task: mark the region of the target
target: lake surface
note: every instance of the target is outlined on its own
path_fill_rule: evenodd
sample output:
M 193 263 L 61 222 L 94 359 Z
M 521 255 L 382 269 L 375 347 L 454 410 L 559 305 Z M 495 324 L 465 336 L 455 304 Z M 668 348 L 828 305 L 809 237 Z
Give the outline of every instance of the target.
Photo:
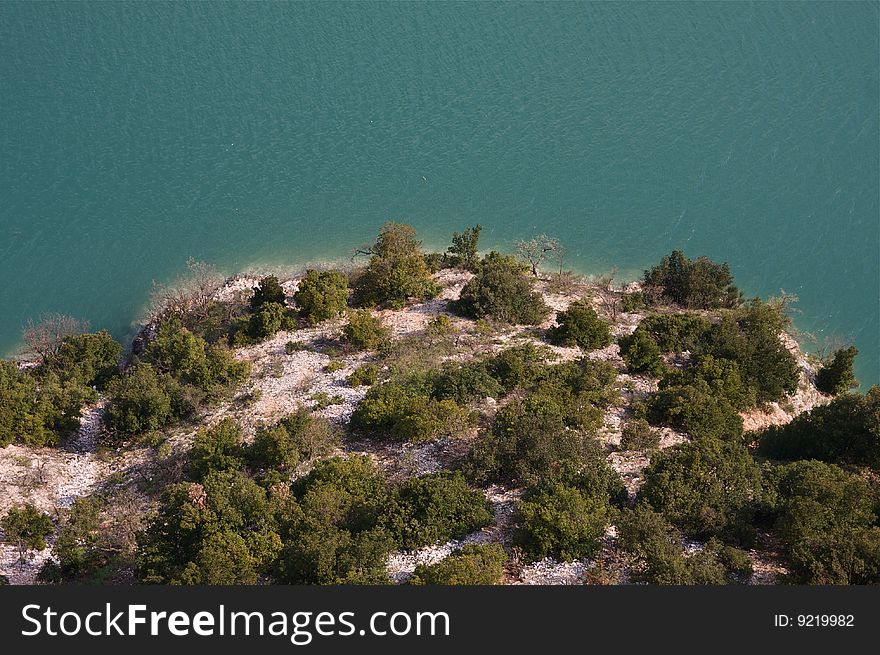
M 389 219 L 412 222 L 430 247 L 445 248 L 451 232 L 479 222 L 484 226 L 482 247 L 510 248 L 513 241 L 545 231 L 568 246 L 568 267 L 590 274 L 617 268 L 631 279 L 674 248 L 729 262 L 740 286 L 750 295 L 798 294 L 800 330 L 850 339 L 860 348 L 857 372 L 865 385 L 880 382 L 880 269 L 878 3 L 390 3 L 1 3 L 0 9 L 0 352 L 12 353 L 24 320 L 49 310 L 75 314 L 124 338 L 148 297 L 151 281 L 173 278 L 190 256 L 211 261 L 230 274 L 245 268 L 344 258 Z

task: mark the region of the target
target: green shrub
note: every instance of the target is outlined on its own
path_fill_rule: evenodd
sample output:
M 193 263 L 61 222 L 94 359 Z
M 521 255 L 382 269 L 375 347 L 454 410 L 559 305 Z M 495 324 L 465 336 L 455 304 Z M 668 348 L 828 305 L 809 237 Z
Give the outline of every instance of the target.
M 343 362 L 336 360 L 330 360 L 323 368 L 324 372 L 329 373 L 333 373 L 345 368 L 345 364 Z
M 282 584 L 375 584 L 388 582 L 385 561 L 394 544 L 393 539 L 378 523 L 385 510 L 388 495 L 385 478 L 375 467 L 368 456 L 356 456 L 345 459 L 336 457 L 319 461 L 308 475 L 297 480 L 291 488 L 292 495 L 280 512 L 281 533 L 284 543 L 275 566 L 275 579 Z
M 681 251 L 673 251 L 670 255 L 663 258 L 659 265 L 645 272 L 644 285 L 646 291 L 664 301 L 674 303 L 686 308 L 699 309 L 728 308 L 737 306 L 740 302 L 741 294 L 734 284 L 727 263 L 717 264 L 705 257 L 692 260 L 686 258 Z
M 434 395 L 441 400 L 452 400 L 461 405 L 491 397 L 496 398 L 502 394 L 503 390 L 501 384 L 491 373 L 486 363 L 482 362 L 469 362 L 459 365 L 447 364 L 441 370 L 434 383 Z
M 557 313 L 556 318 L 558 326 L 550 328 L 548 332 L 548 339 L 555 344 L 569 346 L 578 346 L 586 351 L 593 350 L 609 345 L 611 341 L 610 325 L 599 317 L 587 300 L 580 300 L 572 304 L 567 310 Z
M 678 430 L 686 432 L 694 438 L 707 438 L 740 442 L 743 434 L 743 421 L 735 407 L 725 398 L 717 393 L 703 379 L 696 379 L 693 384 L 678 386 L 663 386 L 648 398 L 648 420 L 654 424 L 666 424 Z
M 342 273 L 334 269 L 320 272 L 310 268 L 300 282 L 297 290 L 293 297 L 300 310 L 300 314 L 312 325 L 344 314 L 347 308 L 348 294 L 348 281 Z
M 190 454 L 190 474 L 195 479 L 202 479 L 212 471 L 220 471 L 240 468 L 243 463 L 243 453 L 241 431 L 237 423 L 232 418 L 225 418 L 216 425 L 210 428 L 202 428 L 197 432 Z
M 781 540 L 788 565 L 790 581 L 799 584 L 877 584 L 880 580 L 880 529 L 876 524 L 876 495 L 864 480 L 833 465 L 814 461 L 798 461 L 773 470 L 771 481 L 776 491 L 775 516 L 775 532 Z
M 797 416 L 788 424 L 770 427 L 758 435 L 760 454 L 778 460 L 814 459 L 835 463 L 865 465 L 880 471 L 880 387 L 874 385 L 866 395 L 848 394 L 840 396 L 827 405 L 818 406 Z
M 447 250 L 450 265 L 464 268 L 468 270 L 473 270 L 477 267 L 478 261 L 477 251 L 479 238 L 481 230 L 481 226 L 478 222 L 476 226 L 465 229 L 461 234 L 454 232 L 452 236 L 452 244 Z
M 313 393 L 310 399 L 314 404 L 312 407 L 312 411 L 320 411 L 332 405 L 336 405 L 344 403 L 345 399 L 342 395 L 336 394 L 332 396 L 326 392 L 321 392 Z
M 549 310 L 540 295 L 532 290 L 532 281 L 523 274 L 520 266 L 510 265 L 509 261 L 499 256 L 490 255 L 484 260 L 474 278 L 465 285 L 458 300 L 450 303 L 451 310 L 473 319 L 490 318 L 501 323 L 516 324 L 538 324 L 549 314 Z
M 347 380 L 352 387 L 365 386 L 371 386 L 377 382 L 379 374 L 379 367 L 374 364 L 366 364 L 354 370 Z
M 261 279 L 257 287 L 254 288 L 254 292 L 250 302 L 252 310 L 257 311 L 269 304 L 276 304 L 284 306 L 286 301 L 286 295 L 276 276 L 268 276 Z
M 31 372 L 19 369 L 18 365 L 13 362 L 0 360 L 0 447 L 5 446 L 17 440 L 30 445 L 40 446 L 57 444 L 59 435 L 55 428 L 55 423 L 61 409 L 57 406 L 58 396 L 50 392 Z
M 22 559 L 27 550 L 43 550 L 46 546 L 46 538 L 53 532 L 54 528 L 51 518 L 32 504 L 26 504 L 21 506 L 11 506 L 5 516 L 0 520 L 0 524 L 5 534 L 5 541 L 16 546 Z
M 459 435 L 475 423 L 475 417 L 467 410 L 459 407 L 454 401 L 417 398 L 412 400 L 391 427 L 391 436 L 398 440 L 416 443 L 431 441 L 444 437 L 454 437 Z
M 108 400 L 105 410 L 105 424 L 113 431 L 122 436 L 129 436 L 155 431 L 167 426 L 191 414 L 194 408 L 181 385 L 170 376 L 158 373 L 153 367 L 145 363 L 135 363 L 126 374 L 110 383 L 107 390 Z
M 548 367 L 545 361 L 552 354 L 545 347 L 537 348 L 531 343 L 509 348 L 489 359 L 485 362 L 489 372 L 500 384 L 505 393 L 509 392 L 518 387 L 525 387 L 532 386 L 545 372 Z
M 290 355 L 308 348 L 307 345 L 301 342 L 289 341 L 285 343 L 285 354 Z
M 793 393 L 798 387 L 798 369 L 795 357 L 781 344 L 780 335 L 789 321 L 778 307 L 755 299 L 746 305 L 724 316 L 720 324 L 713 327 L 694 354 L 699 358 L 709 354 L 717 359 L 728 359 L 736 362 L 741 379 L 750 390 L 749 395 L 758 403 L 778 401 L 786 394 Z
M 543 396 L 538 396 L 516 401 L 498 411 L 490 431 L 481 433 L 468 457 L 465 469 L 470 479 L 479 484 L 502 480 L 532 485 L 545 477 L 573 475 L 581 469 L 587 460 L 598 448 L 595 439 L 588 435 L 566 427 L 564 411 L 556 402 Z
M 158 513 L 138 539 L 137 576 L 141 582 L 157 584 L 226 585 L 256 584 L 261 573 L 267 573 L 281 546 L 275 515 L 265 491 L 239 471 L 210 472 L 201 484 L 187 483 L 169 485 L 162 493 Z
M 601 498 L 586 497 L 578 490 L 560 483 L 547 483 L 531 489 L 518 504 L 518 527 L 514 540 L 532 560 L 553 557 L 566 561 L 593 556 L 610 521 L 610 508 Z
M 711 439 L 701 439 L 662 451 L 655 456 L 645 473 L 646 480 L 640 495 L 673 524 L 687 534 L 697 538 L 717 536 L 748 541 L 754 532 L 751 523 L 762 488 L 760 471 L 745 447 L 739 444 Z
M 357 305 L 362 306 L 384 305 L 398 310 L 410 299 L 424 300 L 435 297 L 439 292 L 439 287 L 433 282 L 422 251 L 421 242 L 415 239 L 415 229 L 410 225 L 388 222 L 382 227 L 376 242 L 370 250 L 371 256 L 366 269 L 356 281 L 354 295 Z
M 332 450 L 336 442 L 335 437 L 327 420 L 312 416 L 307 410 L 301 410 L 291 414 L 272 425 L 258 428 L 253 442 L 246 454 L 249 461 L 254 465 L 263 468 L 282 470 L 293 469 L 301 463 L 326 454 Z
M 621 450 L 649 452 L 656 450 L 659 446 L 661 437 L 660 432 L 652 428 L 646 420 L 642 419 L 634 419 L 626 422 L 623 427 L 620 445 Z
M 361 309 L 349 314 L 348 322 L 343 329 L 343 334 L 346 341 L 355 348 L 361 350 L 373 350 L 377 349 L 390 338 L 390 330 L 383 326 L 381 319 L 373 316 L 369 310 Z
M 631 335 L 620 337 L 619 342 L 621 356 L 629 371 L 633 373 L 646 373 L 654 377 L 661 377 L 666 370 L 666 366 L 661 356 L 659 348 L 654 340 L 644 332 L 637 330 Z
M 287 330 L 295 327 L 287 309 L 283 304 L 274 302 L 265 302 L 249 317 L 247 325 L 247 335 L 253 340 L 258 342 L 270 338 L 283 329 Z
M 643 332 L 652 338 L 662 353 L 694 351 L 705 341 L 707 333 L 712 329 L 712 324 L 707 318 L 694 314 L 655 314 L 646 317 L 640 321 L 637 330 Z
M 726 569 L 720 551 L 723 547 L 717 542 L 710 541 L 701 551 L 685 557 L 681 534 L 661 515 L 642 502 L 633 509 L 624 510 L 617 521 L 619 546 L 635 556 L 640 566 L 634 577 L 645 582 L 662 585 L 719 585 L 728 582 L 730 573 L 737 573 Z
M 164 321 L 159 327 L 156 337 L 146 349 L 145 359 L 160 371 L 171 376 L 181 383 L 194 386 L 209 394 L 218 396 L 240 384 L 246 379 L 250 371 L 250 365 L 246 362 L 236 360 L 229 350 L 218 344 L 208 346 L 206 341 L 183 328 L 177 318 L 171 318 Z
M 646 304 L 643 292 L 633 292 L 631 293 L 624 293 L 621 297 L 621 311 L 628 313 L 634 313 L 645 309 Z
M 450 474 L 443 472 L 408 479 L 395 489 L 385 517 L 384 525 L 400 547 L 409 550 L 434 543 L 463 538 L 468 534 L 492 523 L 494 518 L 490 505 L 482 493 L 469 487 L 460 473 Z
M 64 337 L 57 352 L 46 359 L 43 364 L 65 380 L 76 380 L 80 385 L 93 386 L 102 391 L 108 382 L 119 375 L 119 362 L 123 348 L 105 330 L 94 334 L 81 334 Z
M 682 371 L 671 371 L 660 383 L 660 389 L 672 387 L 695 386 L 702 388 L 708 388 L 710 394 L 714 397 L 725 402 L 737 410 L 743 410 L 755 404 L 755 390 L 744 383 L 740 374 L 737 361 L 705 355 L 694 365 Z
M 411 585 L 495 585 L 501 583 L 507 557 L 501 545 L 496 543 L 486 544 L 467 544 L 462 549 L 434 564 L 429 565 L 419 564 L 408 581 Z
M 816 379 L 816 386 L 821 392 L 833 395 L 840 395 L 859 385 L 853 373 L 853 362 L 858 353 L 857 347 L 839 348 L 834 354 L 831 360 L 819 369 Z

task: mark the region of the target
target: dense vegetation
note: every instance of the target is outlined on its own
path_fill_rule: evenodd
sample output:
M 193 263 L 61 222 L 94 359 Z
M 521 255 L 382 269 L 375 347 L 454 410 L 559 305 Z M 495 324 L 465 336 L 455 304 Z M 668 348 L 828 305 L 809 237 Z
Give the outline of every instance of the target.
M 532 290 L 532 281 L 525 276 L 523 266 L 511 258 L 492 252 L 483 259 L 476 271 L 475 277 L 467 283 L 461 292 L 459 299 L 451 304 L 453 310 L 465 316 L 476 319 L 489 318 L 499 322 L 511 324 L 538 324 L 550 313 L 541 295 Z
M 733 283 L 733 278 L 726 263 L 718 264 L 705 257 L 690 260 L 680 251 L 674 251 L 668 256 L 664 257 L 658 265 L 645 272 L 643 283 L 647 297 L 657 302 L 670 302 L 689 309 L 710 309 L 735 307 L 740 301 L 740 293 Z
M 77 427 L 84 406 L 104 398 L 105 445 L 151 444 L 149 468 L 138 469 L 133 500 L 123 501 L 126 473 L 120 472 L 99 491 L 49 515 L 31 505 L 15 506 L 2 518 L 3 532 L 21 554 L 53 544 L 53 555 L 39 575 L 43 582 L 87 582 L 134 575 L 139 582 L 185 584 L 385 584 L 389 554 L 452 541 L 453 554 L 434 564 L 415 567 L 410 584 L 496 584 L 520 565 L 548 557 L 565 561 L 623 555 L 635 580 L 658 584 L 725 584 L 746 582 L 753 568 L 745 548 L 777 554 L 789 571 L 784 581 L 801 584 L 880 584 L 880 387 L 852 394 L 855 347 L 837 350 L 818 371 L 817 388 L 834 397 L 786 424 L 744 435 L 740 413 L 784 398 L 798 388 L 798 364 L 779 339 L 788 324 L 783 303 L 742 300 L 727 266 L 675 252 L 645 273 L 642 292 L 627 294 L 603 286 L 558 313 L 550 330 L 510 328 L 541 323 L 550 313 L 534 285 L 549 285 L 538 266 L 549 258 L 561 263 L 564 248 L 546 235 L 518 243 L 519 257 L 477 253 L 480 225 L 455 234 L 446 253 L 425 256 L 411 226 L 388 223 L 368 251 L 369 263 L 350 274 L 355 310 L 349 310 L 349 277 L 336 270 L 308 270 L 291 299 L 273 275 L 231 301 L 216 301 L 217 272 L 191 261 L 195 281 L 162 290 L 163 308 L 122 366 L 122 348 L 106 332 L 90 333 L 76 320 L 57 316 L 27 329 L 33 365 L 0 361 L 0 444 L 56 445 Z M 344 399 L 325 388 L 309 397 L 310 406 L 247 429 L 228 416 L 201 427 L 194 421 L 210 406 L 229 400 L 237 416 L 259 389 L 235 396 L 251 371 L 229 348 L 347 315 L 345 325 L 330 324 L 314 341 L 290 336 L 286 357 L 306 348 L 332 357 L 323 372 L 354 371 L 334 383 L 363 389 L 348 426 L 335 426 L 316 412 Z M 435 297 L 438 290 L 429 272 L 446 265 L 475 273 L 451 308 L 475 322 L 438 315 L 412 334 L 395 338 L 374 309 Z M 611 344 L 611 323 L 619 310 L 647 312 L 632 334 L 618 340 L 627 371 L 658 378 L 656 391 L 644 394 L 620 378 L 614 364 L 587 358 L 560 362 L 546 341 L 591 351 Z M 518 499 L 502 543 L 481 543 L 496 517 L 494 484 Z M 649 461 L 635 496 L 608 461 Z M 366 455 L 331 456 L 353 436 L 357 448 L 401 455 L 387 471 Z M 434 451 L 443 466 L 410 471 L 405 456 Z M 609 445 L 609 412 L 622 417 L 620 447 Z M 677 429 L 682 443 L 662 450 L 660 425 Z M 191 448 L 181 438 L 165 441 L 176 424 L 190 420 Z M 636 401 L 622 408 L 621 390 Z M 144 500 L 154 503 L 155 512 L 143 513 Z
M 419 241 L 415 237 L 415 230 L 409 225 L 389 222 L 383 226 L 375 243 L 368 250 L 370 257 L 367 267 L 354 281 L 354 297 L 357 304 L 363 306 L 383 305 L 392 308 L 401 308 L 409 299 L 424 300 L 436 296 L 440 289 L 432 279 Z

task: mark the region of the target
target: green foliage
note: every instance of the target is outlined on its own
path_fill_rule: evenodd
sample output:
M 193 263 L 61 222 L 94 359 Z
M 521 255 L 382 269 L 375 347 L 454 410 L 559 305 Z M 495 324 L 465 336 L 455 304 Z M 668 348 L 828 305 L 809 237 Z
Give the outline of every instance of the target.
M 228 349 L 219 344 L 208 345 L 206 341 L 181 326 L 179 319 L 173 317 L 164 321 L 160 325 L 155 338 L 146 349 L 145 360 L 164 374 L 168 374 L 179 382 L 196 387 L 207 393 L 211 397 L 221 397 L 240 384 L 246 379 L 250 371 L 250 366 L 247 362 L 237 361 Z
M 268 276 L 261 279 L 254 291 L 250 303 L 253 310 L 260 310 L 265 304 L 278 304 L 284 306 L 286 300 L 286 296 L 284 291 L 276 276 Z
M 670 255 L 663 258 L 659 265 L 645 272 L 643 285 L 662 301 L 674 303 L 686 308 L 700 309 L 728 308 L 738 306 L 741 294 L 734 284 L 727 263 L 717 264 L 704 256 L 691 261 L 680 251 L 673 251 Z
M 839 348 L 834 354 L 831 360 L 818 371 L 816 379 L 816 386 L 820 391 L 833 395 L 840 395 L 859 385 L 853 373 L 853 362 L 858 353 L 857 347 Z
M 689 434 L 693 437 L 737 441 L 741 441 L 743 430 L 742 419 L 734 407 L 724 397 L 719 395 L 703 380 L 697 379 L 694 383 L 676 386 L 664 386 L 648 398 L 648 420 L 654 424 L 665 424 Z
M 384 525 L 400 547 L 409 550 L 438 542 L 458 539 L 493 522 L 493 515 L 489 503 L 481 492 L 470 489 L 461 474 L 436 473 L 406 480 L 395 489 L 384 520 Z
M 94 386 L 100 390 L 104 389 L 109 381 L 119 375 L 119 361 L 123 348 L 105 330 L 94 334 L 87 333 L 63 337 L 58 352 L 46 358 L 43 365 L 57 374 L 64 380 L 74 380 L 85 386 Z
M 329 453 L 336 444 L 336 438 L 328 422 L 324 419 L 312 416 L 307 410 L 301 410 L 291 414 L 272 425 L 258 428 L 253 442 L 246 452 L 247 459 L 254 465 L 263 468 L 281 470 L 291 470 L 301 463 Z
M 66 511 L 53 548 L 53 554 L 58 561 L 56 566 L 50 559 L 39 573 L 41 579 L 48 579 L 56 583 L 82 580 L 93 575 L 109 561 L 108 540 L 101 529 L 101 512 L 105 504 L 100 497 L 84 497 L 75 499 L 70 508 Z
M 509 348 L 489 359 L 485 362 L 489 372 L 498 382 L 505 393 L 509 392 L 518 387 L 525 387 L 532 386 L 544 373 L 547 368 L 545 361 L 551 354 L 546 348 L 536 348 L 531 342 L 523 345 Z
M 629 371 L 635 373 L 646 373 L 654 377 L 662 376 L 667 368 L 661 356 L 660 350 L 655 341 L 647 334 L 637 329 L 632 335 L 624 336 L 619 339 L 620 354 Z
M 390 338 L 390 330 L 383 325 L 381 319 L 373 316 L 369 309 L 360 309 L 349 314 L 348 322 L 343 329 L 343 335 L 347 343 L 359 350 L 376 350 Z
M 484 362 L 468 362 L 460 365 L 448 364 L 443 367 L 434 381 L 434 396 L 441 400 L 452 400 L 461 405 L 491 397 L 496 398 L 502 394 L 503 389 L 500 383 L 492 374 L 488 365 Z
M 27 550 L 43 550 L 46 546 L 45 540 L 54 530 L 51 518 L 32 504 L 26 504 L 21 506 L 14 506 L 10 508 L 5 516 L 0 520 L 0 524 L 5 534 L 5 540 L 10 543 L 15 544 L 22 558 Z
M 783 541 L 789 572 L 789 581 L 800 584 L 877 584 L 880 580 L 880 529 L 876 524 L 876 497 L 865 481 L 833 465 L 814 461 L 800 461 L 780 467 L 773 472 L 772 478 L 777 496 L 775 511 L 775 531 Z
M 122 436 L 129 436 L 161 429 L 191 414 L 193 407 L 182 386 L 171 376 L 159 373 L 151 365 L 141 362 L 133 364 L 125 375 L 111 382 L 107 390 L 109 400 L 105 409 L 105 423 L 113 431 Z
M 652 429 L 649 423 L 643 419 L 634 419 L 626 422 L 623 427 L 620 445 L 621 450 L 649 452 L 656 450 L 659 446 L 661 436 L 659 431 Z
M 479 222 L 476 226 L 465 229 L 461 234 L 454 232 L 452 236 L 452 244 L 447 250 L 450 256 L 449 258 L 451 266 L 459 266 L 468 270 L 474 270 L 479 262 L 477 254 L 478 244 L 481 228 Z
M 717 536 L 748 541 L 754 532 L 751 523 L 762 489 L 760 470 L 745 447 L 739 444 L 711 439 L 701 439 L 662 451 L 655 456 L 645 473 L 646 481 L 640 495 L 674 525 L 689 535 L 697 538 Z
M 465 470 L 468 476 L 478 484 L 503 480 L 532 485 L 542 479 L 554 476 L 564 477 L 576 474 L 599 448 L 593 437 L 567 427 L 565 423 L 565 412 L 561 406 L 546 396 L 529 396 L 522 400 L 517 400 L 500 410 L 494 420 L 491 430 L 481 433 L 468 457 Z
M 660 514 L 654 511 L 646 503 L 639 503 L 634 509 L 622 511 L 617 523 L 620 546 L 635 556 L 640 567 L 636 577 L 645 582 L 662 585 L 721 585 L 744 575 L 751 567 L 751 563 L 742 551 L 723 545 L 716 540 L 710 540 L 701 551 L 685 557 L 681 534 Z
M 410 299 L 424 300 L 432 298 L 439 293 L 439 287 L 433 282 L 422 251 L 422 243 L 415 238 L 416 232 L 411 225 L 388 222 L 382 227 L 376 242 L 370 250 L 371 256 L 366 269 L 356 282 L 354 293 L 356 303 L 360 306 L 384 305 L 398 310 Z
M 429 565 L 419 564 L 407 582 L 414 585 L 493 585 L 502 583 L 503 571 L 507 558 L 502 546 L 496 543 L 469 544 L 439 562 Z
M 866 395 L 848 394 L 835 398 L 830 404 L 818 406 L 796 417 L 789 424 L 770 427 L 758 435 L 760 454 L 779 460 L 814 459 L 829 462 L 869 466 L 880 471 L 880 387 L 874 385 Z
M 267 571 L 281 547 L 275 515 L 266 492 L 239 471 L 210 472 L 201 484 L 185 483 L 169 485 L 161 495 L 159 512 L 139 538 L 137 575 L 141 582 L 167 584 L 255 584 L 260 574 Z
M 489 317 L 499 322 L 511 324 L 538 324 L 549 314 L 549 310 L 540 295 L 532 290 L 532 282 L 522 273 L 522 267 L 495 253 L 491 253 L 482 262 L 474 278 L 465 285 L 458 300 L 450 303 L 450 307 L 459 314 L 475 319 Z
M 696 351 L 698 358 L 706 355 L 735 361 L 742 380 L 757 403 L 778 401 L 787 393 L 792 393 L 796 390 L 798 381 L 798 370 L 795 357 L 781 344 L 779 336 L 789 322 L 778 307 L 756 299 L 741 308 L 724 316 L 720 324 L 712 328 Z
M 296 352 L 301 351 L 306 349 L 306 345 L 301 342 L 289 341 L 285 343 L 285 354 L 290 355 L 294 354 Z
M 609 523 L 610 511 L 606 500 L 600 497 L 586 496 L 576 489 L 557 482 L 540 484 L 529 491 L 518 505 L 518 529 L 515 536 L 515 543 L 521 547 L 527 555 L 536 560 L 546 557 L 554 557 L 565 561 L 592 556 L 598 548 L 599 542 Z
M 371 386 L 377 382 L 379 374 L 379 368 L 374 364 L 366 364 L 354 370 L 347 380 L 352 387 L 365 386 Z
M 330 360 L 324 367 L 324 372 L 329 373 L 333 373 L 345 368 L 345 364 L 343 362 L 336 360 Z
M 350 421 L 353 426 L 369 430 L 385 431 L 395 439 L 417 442 L 433 440 L 440 437 L 457 435 L 474 422 L 470 412 L 460 407 L 452 400 L 437 399 L 434 395 L 434 374 L 408 376 L 400 376 L 384 384 L 372 387 L 356 408 Z
M 320 461 L 309 474 L 295 483 L 292 490 L 293 495 L 284 508 L 281 521 L 284 546 L 275 565 L 276 581 L 287 584 L 375 584 L 388 582 L 385 561 L 394 544 L 392 538 L 377 524 L 387 502 L 385 479 L 366 456 L 357 456 L 346 459 L 334 458 Z
M 13 362 L 0 360 L 0 446 L 5 446 L 16 441 L 38 446 L 57 444 L 58 435 L 54 428 L 55 420 L 59 412 L 55 404 L 53 395 L 40 385 L 38 379 L 28 371 L 22 370 Z
M 300 314 L 312 325 L 337 317 L 345 313 L 348 299 L 348 282 L 344 274 L 335 269 L 319 272 L 313 269 L 309 269 L 301 281 L 293 297 L 300 310 Z
M 593 350 L 609 345 L 611 341 L 610 325 L 599 317 L 588 301 L 580 300 L 572 304 L 567 310 L 557 313 L 556 318 L 558 326 L 550 328 L 548 332 L 548 339 L 555 344 L 569 346 L 578 346 L 586 351 Z
M 211 472 L 240 468 L 243 463 L 243 450 L 240 426 L 232 419 L 226 418 L 212 428 L 201 428 L 195 436 L 193 446 L 190 452 L 190 473 L 193 478 L 198 480 L 202 479 Z
M 682 371 L 671 371 L 660 383 L 660 388 L 691 386 L 702 388 L 708 387 L 709 392 L 716 398 L 724 401 L 734 409 L 742 410 L 755 404 L 755 390 L 745 385 L 739 371 L 739 366 L 736 361 L 705 355 L 699 359 L 698 363 Z
M 621 311 L 628 313 L 634 313 L 645 309 L 646 305 L 644 294 L 641 292 L 634 292 L 630 293 L 624 293 L 621 297 Z
M 637 330 L 643 332 L 652 338 L 657 345 L 661 352 L 674 352 L 695 351 L 704 341 L 707 334 L 712 328 L 712 324 L 707 318 L 694 314 L 656 314 L 648 316 L 640 321 Z
M 270 338 L 283 329 L 287 330 L 295 328 L 295 324 L 284 304 L 273 302 L 264 302 L 250 316 L 247 321 L 246 333 L 250 340 L 257 342 Z M 248 339 L 238 339 L 239 343 L 247 343 Z

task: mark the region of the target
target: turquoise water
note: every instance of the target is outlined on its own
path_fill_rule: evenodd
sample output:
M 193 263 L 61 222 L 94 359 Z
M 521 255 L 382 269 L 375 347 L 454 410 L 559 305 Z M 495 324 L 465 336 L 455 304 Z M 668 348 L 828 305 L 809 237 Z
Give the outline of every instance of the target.
M 339 258 L 371 237 L 386 218 L 412 222 L 430 245 L 445 246 L 451 232 L 479 221 L 484 225 L 483 246 L 509 247 L 513 240 L 546 231 L 568 244 L 568 266 L 591 274 L 615 266 L 631 277 L 674 248 L 729 261 L 741 287 L 751 294 L 798 293 L 801 329 L 851 338 L 861 350 L 858 373 L 865 384 L 880 382 L 880 209 L 878 205 L 878 3 L 503 3 L 198 3 L 1 3 L 0 18 L 0 352 L 14 349 L 22 322 L 47 310 L 73 313 L 124 338 L 146 299 L 153 279 L 168 280 L 192 256 L 214 262 L 227 273 L 246 267 Z

